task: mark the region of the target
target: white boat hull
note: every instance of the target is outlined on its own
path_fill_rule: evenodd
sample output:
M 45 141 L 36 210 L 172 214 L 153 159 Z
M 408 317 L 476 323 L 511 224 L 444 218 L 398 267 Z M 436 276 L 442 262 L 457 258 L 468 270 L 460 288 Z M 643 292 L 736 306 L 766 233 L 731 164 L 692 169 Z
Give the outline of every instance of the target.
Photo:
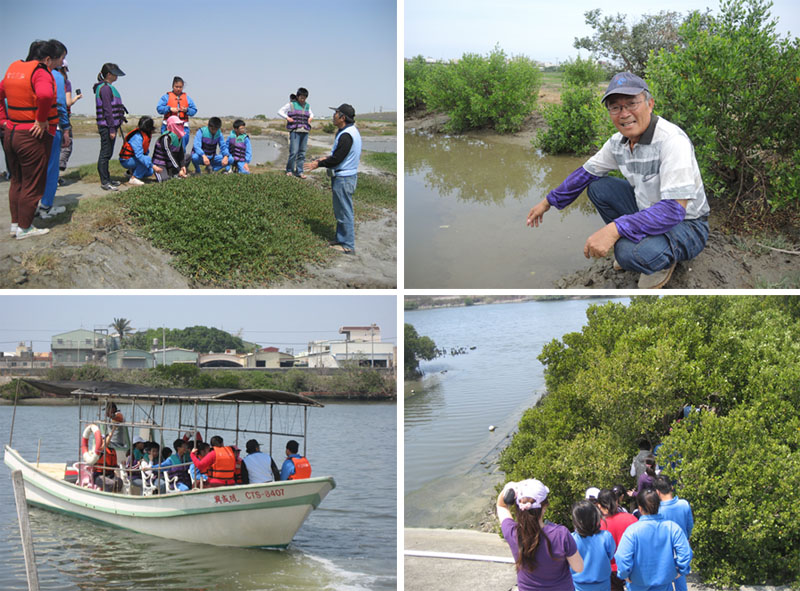
M 222 546 L 286 548 L 309 514 L 335 486 L 333 477 L 320 477 L 301 480 L 231 486 L 144 497 L 105 492 L 81 487 L 53 477 L 26 461 L 13 449 L 6 445 L 4 460 L 11 470 L 22 470 L 27 500 L 30 504 L 121 528 L 164 538 Z

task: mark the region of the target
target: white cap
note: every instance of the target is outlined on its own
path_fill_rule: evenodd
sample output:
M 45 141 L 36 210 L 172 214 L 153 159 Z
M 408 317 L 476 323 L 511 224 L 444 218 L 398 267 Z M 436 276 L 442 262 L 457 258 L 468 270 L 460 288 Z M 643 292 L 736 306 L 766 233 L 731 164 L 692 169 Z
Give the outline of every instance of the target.
M 145 441 L 141 436 L 137 435 L 133 437 L 133 443 L 134 445 L 138 443 L 144 443 Z
M 516 497 L 516 502 L 520 510 L 524 510 L 540 508 L 547 497 L 549 490 L 541 481 L 534 479 L 528 479 L 518 483 L 515 487 Z M 531 499 L 533 501 L 526 502 L 522 502 L 522 498 Z
M 595 499 L 595 500 L 599 497 L 600 491 L 600 489 L 596 487 L 591 487 L 586 490 L 585 495 L 585 499 Z

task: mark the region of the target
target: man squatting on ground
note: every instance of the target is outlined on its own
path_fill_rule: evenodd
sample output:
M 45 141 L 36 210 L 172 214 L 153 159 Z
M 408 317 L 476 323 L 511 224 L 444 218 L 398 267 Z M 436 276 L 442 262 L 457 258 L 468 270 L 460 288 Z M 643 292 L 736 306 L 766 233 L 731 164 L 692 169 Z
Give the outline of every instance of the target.
M 682 129 L 664 119 L 652 114 L 655 102 L 645 81 L 627 71 L 613 77 L 602 99 L 618 132 L 609 139 L 600 150 L 529 211 L 527 226 L 538 226 L 551 205 L 560 210 L 572 203 L 587 186 L 588 197 L 607 225 L 589 237 L 584 246 L 585 257 L 604 257 L 614 247 L 615 268 L 640 272 L 639 288 L 659 288 L 666 284 L 679 261 L 690 260 L 702 251 L 707 241 L 709 207 L 691 141 Z M 605 176 L 612 170 L 620 170 L 626 180 Z

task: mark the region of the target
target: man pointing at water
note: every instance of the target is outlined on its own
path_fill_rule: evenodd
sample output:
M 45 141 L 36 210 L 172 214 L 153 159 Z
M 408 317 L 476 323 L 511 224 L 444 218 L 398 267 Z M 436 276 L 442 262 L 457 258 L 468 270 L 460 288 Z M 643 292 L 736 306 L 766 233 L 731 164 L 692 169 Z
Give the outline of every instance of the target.
M 609 139 L 600 150 L 529 212 L 526 225 L 537 228 L 552 205 L 561 210 L 574 201 L 584 189 L 606 225 L 588 238 L 584 246 L 585 257 L 604 257 L 614 248 L 614 268 L 640 272 L 639 289 L 662 288 L 669 280 L 678 261 L 691 260 L 702 251 L 707 241 L 709 208 L 692 144 L 685 132 L 675 125 L 653 114 L 654 100 L 645 81 L 627 71 L 613 77 L 602 99 L 618 132 Z M 611 170 L 619 170 L 626 179 L 607 177 Z

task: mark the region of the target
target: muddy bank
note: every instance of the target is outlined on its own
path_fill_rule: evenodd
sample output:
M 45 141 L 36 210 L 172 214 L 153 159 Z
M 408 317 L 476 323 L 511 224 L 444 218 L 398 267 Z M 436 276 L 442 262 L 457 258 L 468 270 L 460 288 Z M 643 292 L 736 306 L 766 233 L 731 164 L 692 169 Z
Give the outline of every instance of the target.
M 66 212 L 50 220 L 35 220 L 35 226 L 50 228 L 50 234 L 19 241 L 9 235 L 10 217 L 8 201 L 9 182 L 3 180 L 0 184 L 0 256 L 0 288 L 60 289 L 177 289 L 202 287 L 179 273 L 172 265 L 172 255 L 154 247 L 124 221 L 81 227 L 72 220 L 78 201 L 110 195 L 95 183 L 69 182 L 58 190 L 54 204 L 68 207 Z M 264 287 L 342 288 L 393 288 L 396 284 L 396 212 L 383 209 L 381 217 L 356 224 L 357 254 L 337 256 L 329 267 L 308 266 L 303 277 L 284 283 Z

